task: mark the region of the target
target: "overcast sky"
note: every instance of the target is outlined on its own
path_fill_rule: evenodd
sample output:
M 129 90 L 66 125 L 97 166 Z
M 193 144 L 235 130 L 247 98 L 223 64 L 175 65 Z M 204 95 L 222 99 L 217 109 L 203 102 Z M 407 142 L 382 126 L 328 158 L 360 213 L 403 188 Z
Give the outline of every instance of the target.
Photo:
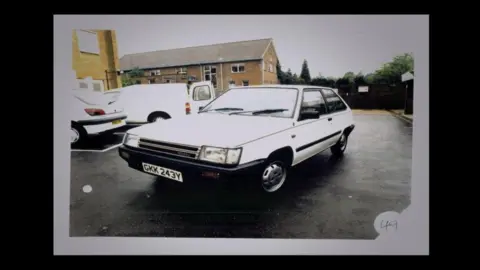
M 130 16 L 126 15 L 108 17 L 109 22 L 116 26 L 119 55 L 141 52 L 219 43 L 254 39 L 273 38 L 275 47 L 284 71 L 290 67 L 293 72 L 300 73 L 303 60 L 307 58 L 312 78 L 320 73 L 324 76 L 342 76 L 348 71 L 368 73 L 372 72 L 384 63 L 389 61 L 396 55 L 414 51 L 415 39 L 417 29 L 416 25 L 425 23 L 425 17 L 412 15 L 358 15 L 354 16 L 326 15 L 264 15 L 258 16 L 234 15 L 154 15 Z

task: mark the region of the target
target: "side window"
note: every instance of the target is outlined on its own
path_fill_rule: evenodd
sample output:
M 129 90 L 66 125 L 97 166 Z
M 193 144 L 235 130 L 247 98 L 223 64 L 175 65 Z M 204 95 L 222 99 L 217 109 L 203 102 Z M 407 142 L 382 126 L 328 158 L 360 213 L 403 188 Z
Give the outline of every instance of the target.
M 204 86 L 198 86 L 194 88 L 193 93 L 193 100 L 196 101 L 200 101 L 207 100 L 211 99 L 211 94 L 210 87 L 206 85 L 202 85 Z
M 327 113 L 326 109 L 326 105 L 324 100 L 319 90 L 306 90 L 305 92 L 304 90 L 301 106 L 300 113 L 305 113 L 311 111 L 320 113 L 320 115 L 323 115 Z
M 322 93 L 324 94 L 326 101 L 329 113 L 333 113 L 342 111 L 347 109 L 346 105 L 335 92 L 329 89 L 322 89 Z

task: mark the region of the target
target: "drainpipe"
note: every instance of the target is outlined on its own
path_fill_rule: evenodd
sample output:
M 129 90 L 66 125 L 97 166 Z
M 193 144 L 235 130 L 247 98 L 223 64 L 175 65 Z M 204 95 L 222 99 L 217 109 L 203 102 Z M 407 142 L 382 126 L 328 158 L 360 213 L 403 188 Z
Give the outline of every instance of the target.
M 107 90 L 110 90 L 109 82 L 108 75 L 108 70 L 105 70 L 105 77 L 107 85 Z
M 223 63 L 220 63 L 220 71 L 221 79 L 220 77 L 221 83 L 221 91 L 224 91 L 223 78 Z

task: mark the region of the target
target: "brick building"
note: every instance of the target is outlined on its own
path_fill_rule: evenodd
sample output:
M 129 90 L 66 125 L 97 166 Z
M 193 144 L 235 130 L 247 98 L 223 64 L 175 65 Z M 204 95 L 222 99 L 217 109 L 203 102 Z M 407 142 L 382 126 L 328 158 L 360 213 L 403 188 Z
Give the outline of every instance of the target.
M 132 54 L 126 55 L 120 58 L 120 67 L 126 77 L 128 72 L 136 68 L 140 69 L 144 75 L 131 79 L 138 83 L 146 84 L 150 83 L 174 83 L 192 81 L 212 81 L 217 90 L 222 91 L 228 90 L 229 85 L 247 85 L 274 84 L 278 83 L 276 71 L 277 55 L 273 43 L 273 39 L 265 39 L 235 42 L 174 49 Z
M 116 36 L 114 30 L 73 30 L 72 37 L 72 67 L 76 74 L 79 88 L 89 88 L 95 91 L 102 91 L 121 87 L 121 77 L 119 73 L 120 69 L 117 48 Z

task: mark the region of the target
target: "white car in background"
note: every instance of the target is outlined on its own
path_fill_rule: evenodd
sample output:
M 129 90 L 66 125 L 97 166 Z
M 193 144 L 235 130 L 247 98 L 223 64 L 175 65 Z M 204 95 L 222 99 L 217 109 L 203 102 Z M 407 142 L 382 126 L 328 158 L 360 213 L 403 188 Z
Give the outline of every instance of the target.
M 128 166 L 139 171 L 181 183 L 194 182 L 201 177 L 220 182 L 224 179 L 230 179 L 242 185 L 246 185 L 267 193 L 275 193 L 285 184 L 288 169 L 325 150 L 330 149 L 333 155 L 342 155 L 346 148 L 348 139 L 354 128 L 352 111 L 342 98 L 330 88 L 315 86 L 285 85 L 264 85 L 232 88 L 205 106 L 197 115 L 160 122 L 131 129 L 125 135 L 123 144 L 119 149 L 119 155 L 127 162 Z
M 185 83 L 146 84 L 141 84 L 124 87 L 114 90 L 121 92 L 118 103 L 128 114 L 126 121 L 128 125 L 138 125 L 155 122 L 159 120 L 182 117 L 197 113 L 201 107 L 216 99 L 215 90 L 211 82 L 206 81 L 202 82 L 196 82 L 189 85 Z
M 112 132 L 124 126 L 127 115 L 122 108 L 116 102 L 121 92 L 115 91 L 99 92 L 95 92 L 82 89 L 76 89 L 71 91 L 69 109 L 71 117 L 71 146 L 78 146 L 84 144 L 91 135 L 98 135 L 107 132 Z

